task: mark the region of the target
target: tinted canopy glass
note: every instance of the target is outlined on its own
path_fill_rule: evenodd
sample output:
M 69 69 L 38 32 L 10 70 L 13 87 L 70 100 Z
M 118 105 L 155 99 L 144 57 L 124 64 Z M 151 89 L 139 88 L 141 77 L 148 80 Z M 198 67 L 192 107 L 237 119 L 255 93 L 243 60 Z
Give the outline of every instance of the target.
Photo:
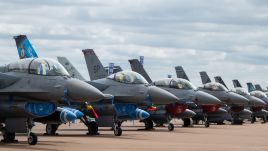
M 240 88 L 235 88 L 234 91 L 235 92 L 241 95 L 245 96 L 246 95 L 250 95 L 250 94 L 246 89 L 242 88 L 238 87 Z
M 204 88 L 208 90 L 217 91 L 228 91 L 226 88 L 226 87 L 219 83 L 208 83 L 204 85 Z
M 23 72 L 33 74 L 48 76 L 67 76 L 69 75 L 65 68 L 57 61 L 53 60 L 53 59 L 35 58 L 28 58 L 26 59 L 22 59 L 16 62 L 12 63 L 8 65 L 8 70 L 14 72 Z
M 254 91 L 250 93 L 252 95 L 259 98 L 267 98 L 267 96 L 264 92 L 258 91 Z
M 170 83 L 170 87 L 172 88 L 183 89 L 196 89 L 196 88 L 192 83 L 187 80 L 183 79 L 177 79 L 179 78 L 175 79 L 172 79 Z
M 122 72 L 118 72 L 109 76 L 109 77 L 107 78 L 112 79 L 116 81 L 121 83 L 132 84 L 148 84 L 148 83 L 144 78 L 143 76 L 138 73 L 131 71 L 120 71 Z

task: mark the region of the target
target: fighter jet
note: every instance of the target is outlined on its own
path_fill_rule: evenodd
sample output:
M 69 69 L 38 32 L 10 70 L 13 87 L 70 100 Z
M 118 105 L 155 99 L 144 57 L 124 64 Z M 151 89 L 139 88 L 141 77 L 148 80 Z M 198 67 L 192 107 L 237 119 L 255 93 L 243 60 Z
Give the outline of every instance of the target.
M 253 120 L 252 116 L 253 117 L 254 116 L 253 114 L 259 113 L 265 105 L 265 102 L 255 97 L 250 95 L 246 90 L 240 87 L 241 88 L 237 88 L 230 90 L 232 91 L 242 96 L 243 96 L 249 100 L 248 106 L 247 104 L 245 107 L 245 109 L 240 112 L 236 113 L 238 117 L 240 117 L 242 120 L 245 119 Z M 216 82 L 220 83 L 226 87 L 228 90 L 228 88 L 223 80 L 220 76 L 216 76 L 215 79 Z
M 228 116 L 228 112 L 225 109 L 221 108 L 217 108 L 219 109 L 213 112 L 206 112 L 206 110 L 203 110 L 202 107 L 198 106 L 191 106 L 191 108 L 190 109 L 194 111 L 197 115 L 193 117 L 194 123 L 194 124 L 198 124 L 199 122 L 204 120 L 204 112 L 207 116 L 207 120 L 211 123 L 223 124 L 223 122 L 226 118 Z M 177 78 L 184 79 L 188 81 L 190 81 L 187 75 L 182 66 L 176 66 L 175 68 L 177 76 Z M 204 91 L 203 93 L 205 93 Z
M 266 94 L 264 92 L 256 90 L 256 89 L 252 83 L 250 82 L 247 83 L 248 91 L 251 95 L 256 97 L 262 100 L 266 103 L 265 110 L 268 111 L 268 98 Z M 264 116 L 263 119 L 264 122 L 267 122 L 267 116 Z
M 91 120 L 91 118 L 95 118 L 98 116 L 92 107 L 86 102 L 78 103 L 73 104 L 60 104 L 62 110 L 61 112 L 48 117 L 39 119 L 35 119 L 36 122 L 40 122 L 44 124 L 46 124 L 46 131 L 45 135 L 57 135 L 56 130 L 57 132 L 57 130 L 61 124 L 69 123 L 77 119 L 79 119 L 86 125 L 88 129 L 88 133 L 86 134 L 94 135 L 98 133 L 98 127 L 95 121 Z M 15 41 L 20 59 L 31 58 L 38 58 L 37 52 L 35 50 L 28 39 L 26 35 L 19 35 L 13 37 Z M 74 72 L 70 72 L 70 76 L 77 79 L 84 81 L 83 77 L 74 69 Z M 112 98 L 112 96 L 105 94 L 106 99 Z M 63 118 L 65 114 L 69 115 L 66 117 L 73 117 L 71 118 Z
M 226 110 L 230 112 L 231 116 L 231 118 L 232 124 L 243 124 L 243 121 L 236 116 L 237 114 L 235 113 L 238 113 L 244 110 L 245 106 L 248 104 L 249 100 L 246 98 L 240 95 L 233 92 L 227 90 L 227 88 L 223 85 L 217 82 L 212 82 L 205 71 L 201 72 L 200 73 L 200 74 L 202 82 L 205 85 L 202 87 L 200 87 L 197 89 L 208 93 L 218 98 L 226 105 L 225 108 Z
M 196 106 L 199 106 L 204 112 L 203 117 L 205 122 L 205 126 L 209 128 L 209 122 L 207 119 L 207 113 L 213 112 L 217 111 L 221 103 L 221 101 L 215 97 L 209 94 L 196 90 L 196 87 L 191 83 L 187 80 L 179 78 L 170 78 L 158 80 L 156 81 L 152 81 L 143 67 L 139 60 L 135 59 L 131 60 L 129 60 L 132 70 L 137 72 L 141 74 L 145 77 L 146 77 L 148 81 L 151 81 L 151 84 L 161 88 L 168 91 L 176 96 L 180 99 L 184 101 L 189 107 L 188 109 L 196 108 Z M 188 123 L 189 119 L 190 118 L 183 118 L 184 123 Z M 186 127 L 190 124 L 185 124 Z
M 33 126 L 33 121 L 36 119 L 46 118 L 50 116 L 59 115 L 58 120 L 64 119 L 68 121 L 73 119 L 74 114 L 70 114 L 69 110 L 61 108 L 58 108 L 57 104 L 63 102 L 63 103 L 84 102 L 86 101 L 95 102 L 104 98 L 104 94 L 89 84 L 80 80 L 71 78 L 63 66 L 58 62 L 52 59 L 46 58 L 39 58 L 23 59 L 11 63 L 5 66 L 1 67 L 0 78 L 0 109 L 1 129 L 3 136 L 3 142 L 11 142 L 15 141 L 15 133 L 23 133 L 27 132 L 28 142 L 31 146 L 37 144 L 37 137 L 31 130 Z
M 237 79 L 233 80 L 234 89 L 233 91 L 239 94 L 244 96 L 249 99 L 250 103 L 248 107 L 253 112 L 252 114 L 251 123 L 254 123 L 256 121 L 256 117 L 261 118 L 263 119 L 263 123 L 266 123 L 266 118 L 264 117 L 267 117 L 268 113 L 265 109 L 265 107 L 267 104 L 262 100 L 261 99 L 254 96 L 249 93 L 246 89 L 242 88 L 242 86 L 238 80 Z
M 182 104 L 185 102 L 180 101 L 177 97 L 170 93 L 164 90 L 148 84 L 146 80 L 143 76 L 136 72 L 123 70 L 114 74 L 108 75 L 100 61 L 92 49 L 83 50 L 91 80 L 94 81 L 88 82 L 100 90 L 104 93 L 109 93 L 115 96 L 116 102 L 133 103 L 148 111 L 151 109 L 150 106 L 155 105 L 165 105 L 170 104 L 170 109 L 175 109 L 176 113 L 179 112 L 183 112 L 186 108 L 175 104 Z M 146 129 L 153 129 L 153 124 L 151 118 L 144 119 Z M 173 124 L 169 124 L 168 128 L 171 132 L 174 128 Z M 165 116 L 166 120 L 169 117 Z

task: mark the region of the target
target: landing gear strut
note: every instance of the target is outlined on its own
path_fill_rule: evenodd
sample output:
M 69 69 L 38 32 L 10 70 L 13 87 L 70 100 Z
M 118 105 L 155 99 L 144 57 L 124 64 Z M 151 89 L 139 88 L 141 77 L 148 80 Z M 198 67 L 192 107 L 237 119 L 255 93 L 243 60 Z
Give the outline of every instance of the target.
M 28 119 L 27 122 L 27 130 L 28 144 L 31 145 L 36 145 L 38 141 L 37 135 L 32 132 L 31 131 L 34 125 L 33 126 L 33 121 L 30 119 Z
M 256 122 L 256 117 L 254 116 L 251 117 L 251 122 L 252 124 Z
M 210 127 L 210 124 L 208 120 L 207 119 L 207 115 L 208 114 L 204 113 L 204 118 L 205 126 L 206 128 Z
M 265 124 L 267 121 L 267 117 L 265 116 L 261 119 L 263 119 L 263 122 L 261 123 Z

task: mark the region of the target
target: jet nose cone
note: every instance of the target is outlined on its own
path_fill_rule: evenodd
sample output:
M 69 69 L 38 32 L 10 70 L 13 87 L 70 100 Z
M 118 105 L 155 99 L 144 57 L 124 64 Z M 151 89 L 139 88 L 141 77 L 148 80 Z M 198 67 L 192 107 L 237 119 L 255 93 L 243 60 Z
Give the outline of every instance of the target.
M 217 105 L 222 103 L 219 99 L 207 93 L 200 91 L 196 91 L 196 97 L 198 106 L 199 105 Z
M 149 89 L 149 95 L 152 103 L 155 104 L 162 105 L 174 103 L 178 102 L 183 103 L 183 102 L 179 100 L 176 96 L 167 91 L 160 88 L 154 86 L 150 86 Z
M 252 96 L 251 96 L 247 99 L 249 99 L 249 102 L 250 106 L 265 106 L 266 104 L 264 101 L 256 97 Z
M 69 97 L 74 101 L 85 102 L 87 101 L 94 102 L 98 101 L 105 98 L 104 94 L 94 87 L 87 83 L 77 79 L 71 79 L 69 80 L 68 80 L 66 85 L 68 92 L 67 92 Z
M 248 105 L 249 101 L 248 99 L 241 95 L 237 94 L 233 92 L 229 92 L 230 98 L 230 103 L 236 105 L 242 105 L 243 106 Z

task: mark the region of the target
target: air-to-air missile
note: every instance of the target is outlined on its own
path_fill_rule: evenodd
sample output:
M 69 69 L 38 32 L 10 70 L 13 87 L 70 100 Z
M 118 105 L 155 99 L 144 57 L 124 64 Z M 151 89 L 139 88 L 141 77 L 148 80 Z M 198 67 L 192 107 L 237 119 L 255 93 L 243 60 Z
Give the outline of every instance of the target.
M 28 142 L 31 146 L 37 143 L 37 137 L 31 130 L 33 126 L 33 122 L 36 119 L 42 120 L 42 118 L 46 118 L 55 114 L 59 114 L 58 119 L 64 122 L 71 121 L 77 116 L 69 110 L 62 108 L 58 108 L 58 103 L 63 102 L 65 103 L 82 102 L 88 101 L 93 102 L 99 101 L 105 97 L 103 93 L 89 84 L 80 80 L 71 78 L 63 66 L 58 62 L 52 59 L 46 58 L 32 58 L 28 59 L 22 59 L 1 67 L 0 76 L 0 108 L 1 130 L 4 138 L 2 142 L 11 142 L 15 141 L 15 133 L 23 133 L 27 132 Z
M 151 84 L 163 89 L 173 94 L 183 101 L 188 105 L 188 109 L 192 110 L 198 107 L 203 110 L 203 118 L 205 122 L 205 126 L 209 128 L 209 122 L 207 119 L 207 113 L 211 112 L 215 112 L 219 110 L 218 109 L 221 103 L 221 101 L 215 97 L 209 94 L 196 90 L 196 87 L 191 83 L 187 80 L 180 78 L 174 78 L 170 77 L 168 78 L 155 81 L 152 81 L 145 70 L 141 62 L 143 61 L 136 59 L 131 59 L 133 60 L 129 60 L 132 70 L 137 72 L 141 74 L 145 77 L 146 77 L 148 81 L 150 81 Z M 185 126 L 189 126 L 190 124 L 190 118 L 183 117 L 184 125 Z
M 268 113 L 265 109 L 266 104 L 267 105 L 264 101 L 259 98 L 252 95 L 244 88 L 242 86 L 238 80 L 237 79 L 233 80 L 234 90 L 231 90 L 239 94 L 244 96 L 250 100 L 248 107 L 252 112 L 251 122 L 254 123 L 256 121 L 256 117 L 261 118 L 265 121 L 263 123 L 267 122 L 265 117 L 268 115 Z
M 237 115 L 239 115 L 238 113 L 244 110 L 246 105 L 249 103 L 249 100 L 243 96 L 228 90 L 225 86 L 217 82 L 211 82 L 211 81 L 206 72 L 202 71 L 204 72 L 200 72 L 201 79 L 204 86 L 197 88 L 200 90 L 208 93 L 218 98 L 225 104 L 224 109 L 227 109 L 225 110 L 229 111 L 230 118 L 226 120 L 231 120 L 232 122 L 232 124 L 243 124 L 243 120 Z M 250 111 L 246 111 L 249 112 L 250 115 Z
M 264 101 L 266 104 L 264 108 L 264 110 L 261 110 L 263 111 L 259 113 L 256 117 L 262 118 L 264 123 L 268 122 L 267 121 L 267 113 L 266 113 L 268 110 L 268 99 L 267 95 L 263 92 L 259 90 L 256 90 L 256 89 L 252 83 L 250 82 L 247 83 L 248 91 L 250 94 L 251 95 L 256 97 Z M 255 120 L 254 118 L 253 121 Z

